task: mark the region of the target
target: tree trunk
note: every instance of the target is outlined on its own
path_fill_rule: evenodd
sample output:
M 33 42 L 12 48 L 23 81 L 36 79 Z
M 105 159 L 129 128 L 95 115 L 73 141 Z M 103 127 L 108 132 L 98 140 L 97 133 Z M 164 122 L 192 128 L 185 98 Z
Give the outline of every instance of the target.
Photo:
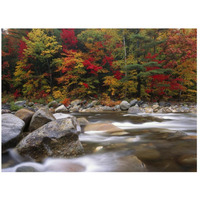
M 125 39 L 125 35 L 123 32 L 123 36 L 124 50 L 124 54 L 125 68 L 125 77 L 127 81 L 127 69 L 126 64 L 127 66 L 126 59 L 126 55 L 127 57 L 126 50 L 126 44 Z M 127 85 L 125 82 L 125 91 L 124 95 L 126 98 L 127 94 Z

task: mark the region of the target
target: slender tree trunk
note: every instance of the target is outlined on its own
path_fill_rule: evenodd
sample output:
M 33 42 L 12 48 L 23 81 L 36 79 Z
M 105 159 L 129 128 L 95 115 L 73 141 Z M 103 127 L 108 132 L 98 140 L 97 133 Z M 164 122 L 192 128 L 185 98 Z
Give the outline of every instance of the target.
M 52 95 L 53 82 L 52 75 L 52 71 L 48 60 L 47 58 L 48 69 L 50 76 L 50 94 Z
M 126 42 L 125 42 L 125 34 L 123 33 L 123 43 L 124 43 L 125 78 L 126 78 L 126 80 L 127 80 L 127 63 L 126 63 L 126 56 L 127 56 L 127 53 L 126 53 Z M 127 84 L 125 83 L 125 93 L 124 96 L 126 97 L 127 96 Z M 127 82 L 127 81 L 126 81 Z

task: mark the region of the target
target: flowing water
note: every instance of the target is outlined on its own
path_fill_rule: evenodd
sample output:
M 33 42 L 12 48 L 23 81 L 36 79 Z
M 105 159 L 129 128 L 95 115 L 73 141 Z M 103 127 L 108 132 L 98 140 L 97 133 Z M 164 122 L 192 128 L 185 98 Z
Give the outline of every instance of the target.
M 78 136 L 85 150 L 85 155 L 71 159 L 65 159 L 47 158 L 42 163 L 28 162 L 23 162 L 19 160 L 17 155 L 13 149 L 2 156 L 2 171 L 28 171 L 57 172 L 61 171 L 74 172 L 72 171 L 81 172 L 196 172 L 196 151 L 197 145 L 196 141 L 197 131 L 197 115 L 189 113 L 169 113 L 161 114 L 159 113 L 135 115 L 137 114 L 129 114 L 122 112 L 106 112 L 102 113 L 71 113 L 77 117 L 85 117 L 90 123 L 110 123 L 122 129 L 122 132 L 110 133 L 106 133 L 102 131 L 84 131 Z M 173 137 L 176 131 L 183 131 L 186 135 L 182 137 Z

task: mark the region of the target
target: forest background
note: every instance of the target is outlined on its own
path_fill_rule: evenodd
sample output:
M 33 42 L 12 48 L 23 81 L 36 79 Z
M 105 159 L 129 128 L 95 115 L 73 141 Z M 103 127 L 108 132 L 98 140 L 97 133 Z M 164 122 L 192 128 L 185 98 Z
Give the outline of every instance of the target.
M 19 99 L 26 99 L 40 103 L 47 103 L 55 99 L 67 105 L 74 99 L 78 98 L 85 99 L 100 99 L 103 104 L 111 106 L 120 100 L 136 98 L 148 101 L 158 101 L 162 100 L 171 101 L 196 101 L 197 83 L 197 29 L 2 29 L 2 103 Z

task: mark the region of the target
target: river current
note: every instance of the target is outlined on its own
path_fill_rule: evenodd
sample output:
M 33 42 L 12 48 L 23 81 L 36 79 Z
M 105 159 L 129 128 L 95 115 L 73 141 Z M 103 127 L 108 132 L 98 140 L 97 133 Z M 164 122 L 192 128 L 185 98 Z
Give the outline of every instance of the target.
M 84 131 L 79 135 L 79 139 L 84 147 L 85 153 L 84 155 L 73 159 L 53 158 L 47 158 L 42 163 L 26 162 L 19 160 L 14 150 L 12 150 L 2 156 L 2 172 L 12 172 L 19 171 L 21 169 L 29 171 L 52 172 L 192 172 L 196 171 L 196 155 L 197 143 L 196 139 L 197 131 L 197 115 L 189 113 L 158 113 L 135 115 L 137 114 L 129 114 L 122 112 L 105 112 L 103 113 L 73 113 L 71 114 L 77 117 L 85 117 L 90 123 L 111 123 L 124 131 L 121 134 L 117 133 L 112 134 L 101 131 Z M 182 137 L 172 137 L 175 131 L 183 131 L 186 135 Z M 153 120 L 158 118 L 162 120 Z

